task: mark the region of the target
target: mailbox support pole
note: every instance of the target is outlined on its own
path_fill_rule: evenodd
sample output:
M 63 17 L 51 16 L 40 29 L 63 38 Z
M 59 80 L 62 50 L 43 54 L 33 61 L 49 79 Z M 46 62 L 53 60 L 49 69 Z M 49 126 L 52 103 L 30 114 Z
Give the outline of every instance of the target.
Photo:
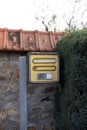
M 19 56 L 19 63 L 20 73 L 19 88 L 19 93 L 20 107 L 20 130 L 27 130 L 27 79 L 26 75 L 27 77 L 26 72 L 26 57 L 25 56 L 21 56 L 20 58 Z

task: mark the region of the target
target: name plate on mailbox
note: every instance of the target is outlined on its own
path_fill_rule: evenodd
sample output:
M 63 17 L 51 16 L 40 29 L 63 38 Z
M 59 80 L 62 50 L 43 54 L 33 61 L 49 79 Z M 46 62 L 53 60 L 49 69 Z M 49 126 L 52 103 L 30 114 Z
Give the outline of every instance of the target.
M 59 58 L 57 54 L 55 53 L 50 53 L 42 52 L 44 53 L 39 52 L 37 53 L 28 53 L 28 63 L 29 61 L 28 66 L 28 71 L 29 69 L 28 74 L 29 76 L 28 81 L 34 83 L 41 83 L 54 82 L 58 82 L 59 80 Z

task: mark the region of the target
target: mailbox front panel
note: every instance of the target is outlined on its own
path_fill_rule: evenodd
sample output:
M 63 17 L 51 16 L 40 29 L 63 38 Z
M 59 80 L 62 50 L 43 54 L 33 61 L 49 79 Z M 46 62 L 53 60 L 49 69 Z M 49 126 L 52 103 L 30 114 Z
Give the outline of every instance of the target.
M 50 82 L 58 82 L 59 80 L 59 59 L 58 55 L 52 55 L 48 54 L 50 55 L 42 54 L 38 55 L 40 54 L 31 54 L 33 55 L 29 55 L 29 82 L 41 83 Z

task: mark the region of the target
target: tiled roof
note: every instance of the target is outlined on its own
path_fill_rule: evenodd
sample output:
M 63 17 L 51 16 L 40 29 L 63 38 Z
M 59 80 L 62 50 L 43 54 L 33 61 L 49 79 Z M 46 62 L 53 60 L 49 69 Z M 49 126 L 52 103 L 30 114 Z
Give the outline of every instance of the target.
M 0 32 L 0 50 L 20 51 L 37 51 L 35 52 L 42 51 L 55 51 L 55 44 L 56 44 L 58 40 L 60 40 L 63 34 L 63 32 L 48 32 L 36 31 L 38 30 L 34 31 L 29 31 L 21 30 L 23 29 L 17 30 L 4 28 L 2 29 L 1 27 Z

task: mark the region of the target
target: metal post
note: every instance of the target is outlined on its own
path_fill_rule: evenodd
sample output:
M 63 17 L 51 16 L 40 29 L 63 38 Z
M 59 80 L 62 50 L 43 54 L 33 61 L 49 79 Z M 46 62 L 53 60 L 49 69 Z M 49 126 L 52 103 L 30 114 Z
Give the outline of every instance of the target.
M 19 93 L 20 107 L 20 130 L 27 130 L 27 79 L 26 75 L 27 77 L 26 72 L 26 57 L 25 56 L 21 56 L 20 58 L 19 56 L 19 63 L 20 73 L 19 88 Z

